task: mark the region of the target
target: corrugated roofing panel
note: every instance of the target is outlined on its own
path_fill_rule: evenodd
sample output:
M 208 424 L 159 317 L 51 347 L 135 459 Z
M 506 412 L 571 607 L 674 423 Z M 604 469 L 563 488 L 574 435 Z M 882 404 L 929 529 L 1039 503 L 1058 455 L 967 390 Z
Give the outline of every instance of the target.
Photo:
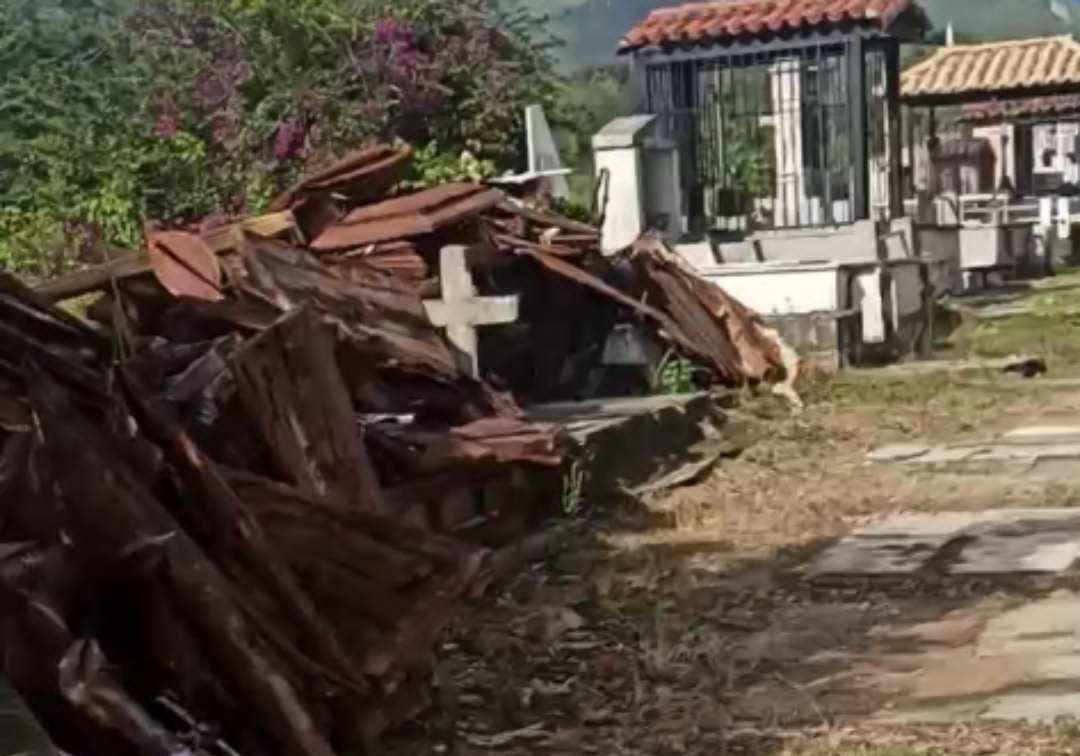
M 380 242 L 406 239 L 433 232 L 494 207 L 504 200 L 505 196 L 501 191 L 474 184 L 446 184 L 424 191 L 357 208 L 338 223 L 329 227 L 311 243 L 311 248 L 319 252 L 342 251 Z

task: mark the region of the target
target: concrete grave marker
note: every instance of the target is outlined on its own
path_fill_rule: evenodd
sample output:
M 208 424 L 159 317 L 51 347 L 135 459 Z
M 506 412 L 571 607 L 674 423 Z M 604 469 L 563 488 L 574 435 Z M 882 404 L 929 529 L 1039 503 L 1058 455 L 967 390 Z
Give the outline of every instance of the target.
M 1039 219 L 1038 226 L 1047 231 L 1053 227 L 1053 217 L 1054 213 L 1053 198 L 1049 197 L 1041 197 L 1039 200 Z
M 479 360 L 477 327 L 515 322 L 519 312 L 519 296 L 485 297 L 478 296 L 466 258 L 466 247 L 453 245 L 442 248 L 440 255 L 440 275 L 442 291 L 442 300 L 425 300 L 424 305 L 432 324 L 446 329 L 448 339 L 467 360 L 466 369 L 474 377 L 479 377 Z
M 564 199 L 570 196 L 569 187 L 564 174 L 569 172 L 564 169 L 556 143 L 542 107 L 538 105 L 527 106 L 525 113 L 527 137 L 528 169 L 530 173 L 538 175 L 547 175 L 550 182 L 552 196 Z

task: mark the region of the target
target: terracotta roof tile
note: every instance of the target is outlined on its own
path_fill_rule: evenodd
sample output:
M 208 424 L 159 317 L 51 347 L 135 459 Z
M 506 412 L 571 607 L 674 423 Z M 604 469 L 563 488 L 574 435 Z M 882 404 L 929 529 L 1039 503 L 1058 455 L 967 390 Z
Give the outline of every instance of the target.
M 1080 88 L 1080 45 L 1069 36 L 1011 40 L 1002 42 L 940 47 L 932 56 L 903 72 L 901 82 L 901 94 L 904 99 L 989 94 L 1027 89 Z
M 1080 95 L 1059 95 L 1053 96 L 1026 98 L 1019 100 L 981 102 L 965 105 L 960 120 L 967 123 L 987 123 L 1008 120 L 1018 120 L 1062 117 L 1069 116 L 1074 117 L 1080 114 Z
M 853 22 L 885 30 L 900 14 L 914 10 L 924 19 L 924 13 L 914 0 L 730 0 L 725 2 L 701 2 L 654 10 L 649 16 L 626 34 L 620 44 L 620 53 L 652 45 L 698 44 L 704 45 L 734 40 L 741 37 L 805 29 L 843 22 Z

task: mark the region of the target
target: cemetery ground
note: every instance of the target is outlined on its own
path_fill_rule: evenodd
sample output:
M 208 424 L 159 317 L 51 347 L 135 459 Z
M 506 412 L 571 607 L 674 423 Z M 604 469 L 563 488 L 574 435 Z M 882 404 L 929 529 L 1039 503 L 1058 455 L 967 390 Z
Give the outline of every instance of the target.
M 1075 545 L 1068 510 L 1080 507 L 1080 459 L 1041 469 L 1004 464 L 977 468 L 867 461 L 868 452 L 883 447 L 989 443 L 1018 428 L 1044 427 L 1073 432 L 1080 426 L 1080 274 L 1068 272 L 1026 289 L 1007 290 L 958 304 L 963 321 L 940 345 L 955 369 L 932 372 L 916 366 L 805 378 L 806 411 L 793 417 L 776 398 L 747 399 L 731 417 L 750 444 L 697 485 L 639 500 L 626 496 L 582 503 L 548 560 L 527 570 L 498 597 L 476 608 L 443 641 L 436 712 L 391 743 L 393 753 L 610 754 L 790 754 L 794 756 L 912 756 L 916 754 L 1060 754 L 1080 752 L 1080 728 L 1069 715 L 1080 710 L 1080 579 L 1068 569 L 1037 573 L 1022 568 L 957 569 L 959 551 L 977 538 L 940 539 L 917 533 L 899 559 L 910 562 L 888 574 L 815 568 L 838 542 L 865 527 L 924 514 L 974 522 L 1005 509 L 1047 512 L 1057 555 Z M 965 362 L 1023 352 L 1046 358 L 1049 373 L 1031 380 Z

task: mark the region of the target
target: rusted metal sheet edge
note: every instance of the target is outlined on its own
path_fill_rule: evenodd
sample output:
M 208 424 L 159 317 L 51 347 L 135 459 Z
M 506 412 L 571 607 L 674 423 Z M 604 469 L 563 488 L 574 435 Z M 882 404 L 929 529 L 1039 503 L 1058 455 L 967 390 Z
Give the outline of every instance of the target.
M 449 205 L 471 196 L 484 192 L 493 191 L 479 184 L 461 183 L 451 183 L 416 192 L 382 200 L 373 204 L 363 205 L 353 210 L 342 220 L 341 225 L 358 224 L 394 218 L 430 214 L 442 206 Z
M 386 145 L 380 145 L 369 149 L 351 153 L 327 168 L 303 178 L 283 194 L 274 199 L 270 206 L 270 210 L 275 211 L 283 210 L 294 204 L 300 196 L 308 192 L 324 191 L 337 185 L 352 183 L 367 177 L 373 177 L 385 172 L 401 170 L 413 155 L 411 147 L 396 148 Z
M 349 217 L 341 223 L 329 228 L 310 244 L 312 249 L 319 252 L 343 251 L 371 244 L 400 240 L 431 233 L 480 213 L 494 206 L 504 195 L 496 190 L 478 192 L 425 212 L 412 212 L 359 221 Z
M 104 264 L 78 270 L 47 282 L 37 287 L 35 291 L 54 303 L 104 289 L 113 279 L 118 281 L 153 273 L 150 260 L 145 251 L 133 253 L 125 250 L 116 250 L 116 254 L 123 255 Z M 210 230 L 200 236 L 215 254 L 219 255 L 236 250 L 242 243 L 246 232 L 265 237 L 276 236 L 295 226 L 295 221 L 290 211 L 256 217 Z

